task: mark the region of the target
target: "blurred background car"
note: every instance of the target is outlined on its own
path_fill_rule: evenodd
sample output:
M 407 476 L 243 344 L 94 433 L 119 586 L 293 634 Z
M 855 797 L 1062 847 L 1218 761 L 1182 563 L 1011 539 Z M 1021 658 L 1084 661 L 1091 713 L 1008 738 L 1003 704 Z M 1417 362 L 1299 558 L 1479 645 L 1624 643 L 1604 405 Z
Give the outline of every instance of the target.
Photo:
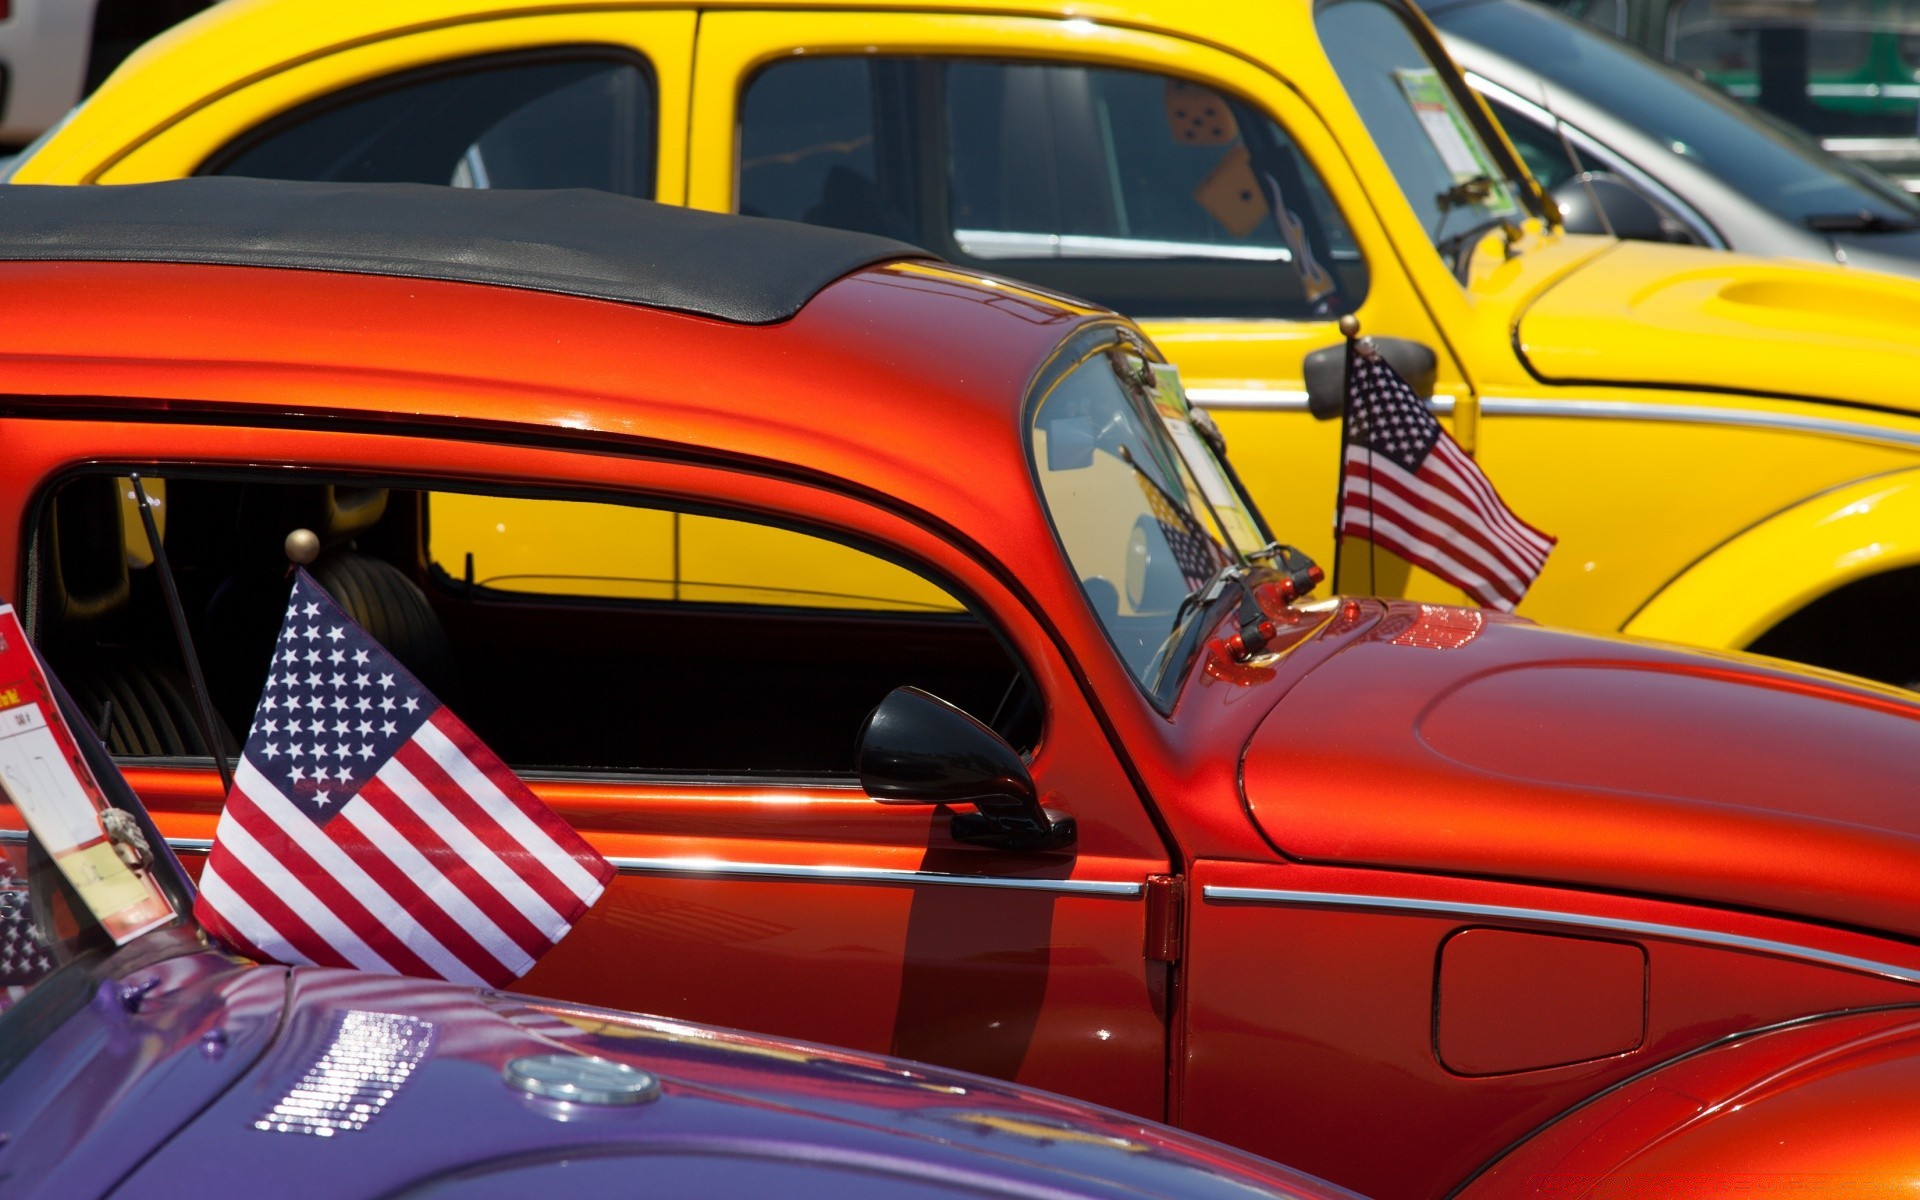
M 1530 170 L 1563 205 L 1570 230 L 1704 245 L 1764 256 L 1815 260 L 1920 275 L 1920 203 L 1890 179 L 1823 149 L 1816 141 L 1610 35 L 1525 0 L 1432 0 L 1424 8 L 1474 88 L 1486 99 Z
M 19 148 L 49 129 L 144 41 L 209 6 L 214 0 L 0 0 L 0 155 Z
M 1829 149 L 1877 167 L 1911 189 L 1920 187 L 1920 14 L 1900 0 L 1548 0 L 1553 6 L 1666 57 L 1709 82 L 1816 137 Z

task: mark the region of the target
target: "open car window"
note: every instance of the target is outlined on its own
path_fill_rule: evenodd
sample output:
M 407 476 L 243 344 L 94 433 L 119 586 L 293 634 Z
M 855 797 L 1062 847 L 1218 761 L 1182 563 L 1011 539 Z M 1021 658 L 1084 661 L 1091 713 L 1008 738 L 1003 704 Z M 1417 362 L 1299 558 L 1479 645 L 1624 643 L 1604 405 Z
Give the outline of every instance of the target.
M 951 590 L 869 550 L 806 532 L 712 514 L 593 501 L 406 489 L 347 480 L 287 482 L 209 474 L 164 479 L 165 539 L 229 751 L 250 726 L 289 589 L 283 539 L 296 527 L 316 531 L 325 549 L 309 570 L 337 601 L 517 771 L 605 774 L 810 778 L 850 776 L 860 721 L 896 686 L 919 685 L 991 723 L 1019 747 L 1032 748 L 1039 736 L 1039 709 L 1023 673 L 994 632 Z M 40 639 L 90 719 L 99 718 L 115 756 L 152 761 L 206 754 L 144 540 L 122 510 L 124 482 L 105 472 L 69 478 L 44 496 L 32 553 Z
M 922 245 L 953 261 L 1022 278 L 1138 316 L 1307 318 L 1354 310 L 1367 292 L 1366 264 L 1318 175 L 1282 129 L 1246 101 L 1190 81 L 1137 70 L 967 58 L 813 55 L 775 62 L 750 79 L 740 101 L 738 204 L 740 212 L 882 234 Z

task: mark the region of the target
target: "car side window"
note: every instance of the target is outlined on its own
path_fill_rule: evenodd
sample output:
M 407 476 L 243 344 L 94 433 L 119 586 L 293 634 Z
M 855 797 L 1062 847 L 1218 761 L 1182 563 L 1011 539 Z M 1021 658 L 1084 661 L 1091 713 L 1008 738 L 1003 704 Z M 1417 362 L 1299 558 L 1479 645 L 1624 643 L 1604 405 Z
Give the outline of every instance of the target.
M 1579 152 L 1563 142 L 1557 131 L 1497 100 L 1489 98 L 1488 103 L 1528 170 L 1543 187 L 1551 189 L 1574 177 L 1576 161 L 1582 170 L 1604 169 L 1604 165 L 1589 164 Z
M 1145 71 L 977 59 L 869 56 L 798 58 L 776 62 L 749 80 L 740 103 L 738 202 L 740 212 L 884 234 L 926 246 L 953 261 L 1012 275 L 1143 317 L 1315 317 L 1358 308 L 1367 288 L 1367 266 L 1324 185 L 1284 130 L 1245 101 L 1195 83 Z
M 592 188 L 645 198 L 653 195 L 657 114 L 652 71 L 631 53 L 592 49 L 562 49 L 451 62 L 358 86 L 283 114 L 239 137 L 209 159 L 199 173 L 283 179 L 418 183 L 497 188 Z
M 416 490 L 337 481 L 187 476 L 146 481 L 162 500 L 163 536 L 228 752 L 249 730 L 285 609 L 288 583 L 283 541 L 294 528 L 314 530 L 324 547 L 309 572 L 341 605 L 515 769 L 570 773 L 828 777 L 851 775 L 857 733 L 866 714 L 896 686 L 918 685 L 977 715 L 1024 749 L 1038 742 L 1041 715 L 1025 676 L 996 634 L 947 588 L 871 551 L 818 535 L 724 516 L 594 501 Z M 35 638 L 117 757 L 152 761 L 205 755 L 185 672 L 125 478 L 88 473 L 59 484 L 44 498 L 32 551 Z M 337 750 L 353 732 L 329 727 L 317 744 Z

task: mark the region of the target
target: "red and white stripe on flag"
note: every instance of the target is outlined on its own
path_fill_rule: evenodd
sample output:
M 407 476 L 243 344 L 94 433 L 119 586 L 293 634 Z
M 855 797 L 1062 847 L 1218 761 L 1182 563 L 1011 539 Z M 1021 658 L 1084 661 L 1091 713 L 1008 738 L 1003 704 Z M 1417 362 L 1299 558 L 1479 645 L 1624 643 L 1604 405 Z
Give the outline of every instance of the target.
M 1521 520 L 1505 505 L 1480 467 L 1443 431 L 1415 470 L 1408 471 L 1392 457 L 1363 445 L 1349 444 L 1343 469 L 1341 534 L 1373 542 L 1458 587 L 1484 606 L 1511 612 L 1543 568 L 1556 540 Z
M 464 725 L 300 572 L 263 695 L 202 876 L 195 916 L 217 937 L 257 958 L 501 986 L 519 978 L 585 914 L 614 875 L 613 866 L 538 798 Z
M 1515 608 L 1543 567 L 1556 540 L 1519 519 L 1503 502 L 1480 467 L 1453 441 L 1422 400 L 1382 355 L 1364 342 L 1354 342 L 1348 352 L 1338 535 L 1367 540 L 1463 589 L 1481 605 L 1510 611 Z

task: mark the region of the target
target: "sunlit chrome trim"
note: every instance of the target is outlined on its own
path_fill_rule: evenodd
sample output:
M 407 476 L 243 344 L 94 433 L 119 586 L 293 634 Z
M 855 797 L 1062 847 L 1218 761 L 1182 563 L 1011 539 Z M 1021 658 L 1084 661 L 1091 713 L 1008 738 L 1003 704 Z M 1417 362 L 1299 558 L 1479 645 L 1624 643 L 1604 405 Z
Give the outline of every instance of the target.
M 210 852 L 213 842 L 211 838 L 194 838 L 170 837 L 165 840 L 175 852 L 199 853 L 204 854 Z M 27 830 L 13 829 L 0 829 L 0 844 L 23 844 L 28 840 L 29 834 Z
M 1743 426 L 1845 438 L 1920 449 L 1920 433 L 1839 420 L 1751 410 L 1606 400 L 1556 400 L 1486 397 L 1480 401 L 1482 415 L 1517 416 L 1550 416 Z
M 944 885 L 1130 898 L 1142 895 L 1145 887 L 1141 882 L 962 875 L 944 872 L 846 866 L 759 863 L 688 857 L 641 858 L 617 857 L 608 859 L 620 873 L 657 873 L 714 876 L 803 879 L 826 882 L 860 882 Z
M 1695 928 L 1559 911 L 1507 906 L 1370 895 L 1208 885 L 1202 891 L 1207 902 L 1234 901 L 1273 905 L 1364 909 L 1523 922 L 1611 931 L 1735 949 L 1826 965 L 1909 983 L 1920 983 L 1920 970 L 1773 940 Z
M 1188 387 L 1184 389 L 1188 399 L 1204 408 L 1226 410 L 1308 412 L 1308 397 L 1305 391 L 1258 388 L 1203 387 Z M 1456 399 L 1448 395 L 1436 395 L 1428 400 L 1429 410 L 1440 416 L 1452 415 Z

